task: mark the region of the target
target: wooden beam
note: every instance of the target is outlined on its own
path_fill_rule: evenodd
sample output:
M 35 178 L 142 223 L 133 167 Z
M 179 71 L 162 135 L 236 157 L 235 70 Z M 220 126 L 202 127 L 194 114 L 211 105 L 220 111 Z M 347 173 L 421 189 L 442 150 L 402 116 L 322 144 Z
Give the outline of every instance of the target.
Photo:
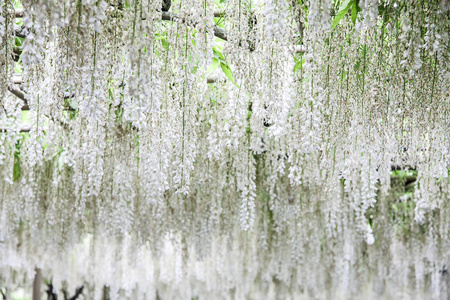
M 24 16 L 24 9 L 22 8 L 19 8 L 15 9 L 9 9 L 9 12 L 12 16 L 13 14 L 15 18 L 23 18 Z
M 217 18 L 223 17 L 225 16 L 225 12 L 223 11 L 214 11 L 214 17 Z
M 166 21 L 177 22 L 185 24 L 194 26 L 198 24 L 199 23 L 195 21 L 189 24 L 187 24 L 188 22 L 184 19 L 170 12 L 163 11 L 162 14 L 162 20 Z M 214 29 L 214 34 L 215 36 L 224 40 L 227 41 L 227 31 L 224 29 L 217 26 L 215 26 Z
M 22 84 L 23 82 L 23 80 L 21 76 L 14 75 L 12 78 L 13 83 L 16 84 Z
M 31 130 L 31 126 L 25 125 L 24 125 L 20 128 L 19 132 L 30 132 Z M 6 133 L 11 130 L 7 128 L 0 128 L 0 133 Z

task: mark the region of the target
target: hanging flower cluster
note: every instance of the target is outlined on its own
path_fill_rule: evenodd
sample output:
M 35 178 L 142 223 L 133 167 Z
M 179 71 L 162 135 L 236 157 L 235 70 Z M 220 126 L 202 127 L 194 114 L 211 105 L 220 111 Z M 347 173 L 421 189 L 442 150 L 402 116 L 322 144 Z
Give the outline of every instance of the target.
M 0 286 L 31 285 L 36 267 L 52 280 L 55 290 L 85 284 L 84 292 L 89 299 L 100 299 L 106 285 L 110 299 L 305 299 L 395 298 L 448 299 L 450 292 L 450 150 L 450 6 L 447 1 L 353 0 L 336 1 L 236 0 L 184 0 L 170 1 L 152 0 L 14 1 L 1 2 L 0 6 Z M 16 13 L 23 4 L 23 14 Z

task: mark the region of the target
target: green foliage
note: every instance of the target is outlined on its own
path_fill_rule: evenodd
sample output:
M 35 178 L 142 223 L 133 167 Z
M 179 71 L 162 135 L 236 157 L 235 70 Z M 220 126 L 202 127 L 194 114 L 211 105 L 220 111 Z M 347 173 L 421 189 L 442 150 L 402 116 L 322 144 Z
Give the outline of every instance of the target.
M 415 204 L 413 201 L 405 201 L 403 202 L 398 202 L 392 203 L 391 208 L 391 217 L 392 219 L 403 232 L 405 234 L 407 234 L 410 229 L 414 214 Z
M 345 0 L 341 5 L 338 11 L 338 12 L 332 22 L 331 29 L 332 27 L 333 30 L 351 9 L 351 16 L 353 24 L 355 24 L 357 19 L 357 14 L 362 10 L 359 5 L 359 0 Z
M 131 1 L 127 0 L 125 0 L 125 8 L 126 10 L 130 10 L 131 8 Z
M 24 38 L 16 36 L 14 38 L 14 46 L 17 47 L 21 47 L 23 45 L 24 39 Z
M 156 33 L 155 36 L 155 40 L 159 40 L 165 49 L 168 50 L 169 48 L 169 42 L 168 44 L 167 39 L 166 32 L 161 32 L 163 33 Z
M 220 64 L 222 70 L 229 80 L 233 83 L 234 83 L 234 78 L 232 72 L 230 68 L 227 64 L 223 63 Z
M 395 171 L 391 171 L 391 177 L 402 179 L 403 179 L 409 176 L 417 176 L 418 172 L 414 170 L 410 170 L 406 171 L 402 170 L 393 170 Z
M 15 156 L 14 160 L 13 173 L 13 181 L 15 182 L 19 180 L 21 173 L 20 160 L 19 156 Z
M 222 53 L 221 49 L 219 46 L 215 46 L 213 49 L 214 60 L 215 59 L 217 60 L 217 64 L 220 64 L 220 66 L 226 77 L 233 83 L 234 83 L 234 77 L 232 73 L 231 69 L 227 63 L 226 62 L 225 58 Z M 213 60 L 213 64 L 214 66 L 214 62 Z
M 293 70 L 295 72 L 302 69 L 302 67 L 305 62 L 305 58 L 301 57 L 300 59 L 296 57 L 294 58 L 296 63 Z
M 351 13 L 352 21 L 354 25 L 356 23 L 357 15 L 362 9 L 360 8 L 359 4 L 359 0 L 354 0 L 353 3 Z
M 21 157 L 20 152 L 21 154 L 21 148 L 23 144 L 24 139 L 27 134 L 21 134 L 21 138 L 19 139 L 15 145 L 14 156 L 13 175 L 13 181 L 16 182 L 20 179 L 21 173 Z
M 217 46 L 214 46 L 213 49 L 213 54 L 215 58 L 219 60 L 219 62 L 222 62 L 226 63 L 224 56 L 223 56 L 221 47 Z
M 350 9 L 352 8 L 354 2 L 356 2 L 356 0 L 345 0 L 342 4 L 337 14 L 333 20 L 332 23 L 331 28 L 334 29 L 338 24 L 345 16 L 349 10 Z
M 208 65 L 207 72 L 208 73 L 212 73 L 217 69 L 219 65 L 219 61 L 218 59 L 214 57 L 213 59 L 213 63 L 209 66 Z

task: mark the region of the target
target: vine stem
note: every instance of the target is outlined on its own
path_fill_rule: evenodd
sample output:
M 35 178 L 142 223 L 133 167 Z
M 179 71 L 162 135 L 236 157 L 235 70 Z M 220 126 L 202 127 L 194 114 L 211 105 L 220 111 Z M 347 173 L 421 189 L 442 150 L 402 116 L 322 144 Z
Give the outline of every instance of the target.
M 185 70 L 185 78 L 183 87 L 183 91 L 182 112 L 182 156 L 181 181 L 181 185 L 183 188 L 184 172 L 184 168 L 185 168 L 184 164 L 184 160 L 185 154 L 184 156 L 185 146 L 185 97 L 187 78 L 187 69 L 188 67 L 187 62 L 187 58 L 188 38 L 188 29 L 186 26 L 185 50 L 185 57 L 186 61 Z

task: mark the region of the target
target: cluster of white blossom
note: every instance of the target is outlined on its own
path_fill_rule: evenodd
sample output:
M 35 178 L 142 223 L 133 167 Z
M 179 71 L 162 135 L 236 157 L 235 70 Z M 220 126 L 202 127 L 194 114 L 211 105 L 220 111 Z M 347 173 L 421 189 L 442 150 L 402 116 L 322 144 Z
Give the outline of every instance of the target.
M 379 298 L 446 299 L 450 296 L 450 80 L 449 1 L 351 0 L 341 1 L 231 0 L 223 1 L 173 0 L 169 12 L 161 11 L 161 0 L 96 0 L 70 1 L 22 0 L 24 15 L 21 23 L 11 16 L 10 0 L 0 3 L 0 287 L 30 286 L 37 267 L 58 292 L 64 285 L 71 291 L 84 283 L 86 298 L 99 300 L 107 290 L 111 299 L 371 299 Z M 20 46 L 14 46 L 14 25 L 27 35 Z M 19 62 L 11 51 L 21 52 Z

